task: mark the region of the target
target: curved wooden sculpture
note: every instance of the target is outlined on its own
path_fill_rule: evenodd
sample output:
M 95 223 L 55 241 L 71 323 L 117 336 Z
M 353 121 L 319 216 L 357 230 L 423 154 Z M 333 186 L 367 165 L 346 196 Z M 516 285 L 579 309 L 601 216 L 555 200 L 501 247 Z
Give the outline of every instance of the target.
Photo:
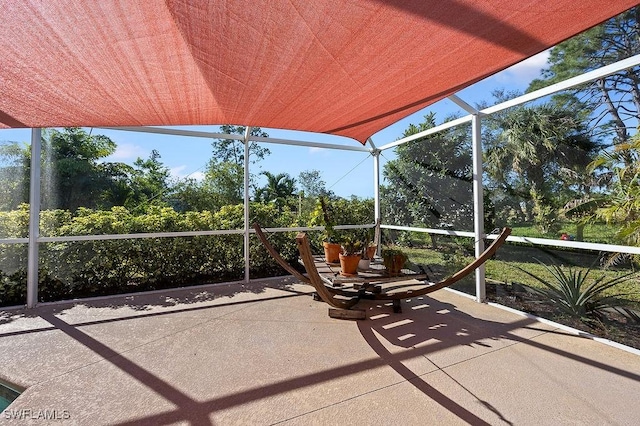
M 304 283 L 311 284 L 309 278 L 303 275 L 289 264 L 286 260 L 282 258 L 275 248 L 270 244 L 264 233 L 262 229 L 258 223 L 254 223 L 253 227 L 258 237 L 269 253 L 278 264 L 284 269 L 292 275 Z
M 337 297 L 350 299 L 349 303 L 351 307 L 360 299 L 387 300 L 397 300 L 420 296 L 436 291 L 454 284 L 474 271 L 492 257 L 498 249 L 506 240 L 511 232 L 511 228 L 505 228 L 488 248 L 483 251 L 479 257 L 462 269 L 451 276 L 435 283 L 429 283 L 413 280 L 408 276 L 406 282 L 396 282 L 392 289 L 383 290 L 379 293 L 362 291 L 362 290 L 335 288 L 325 285 L 318 273 L 310 251 L 308 239 L 304 233 L 299 233 L 296 238 L 301 257 L 312 284 L 316 289 L 323 300 L 332 306 L 345 308 L 344 304 L 339 307 L 335 303 Z
M 492 257 L 511 233 L 511 228 L 504 228 L 492 244 L 483 251 L 479 257 L 462 269 L 451 276 L 434 283 L 413 280 L 408 276 L 407 281 L 395 282 L 393 287 L 385 289 L 379 292 L 372 292 L 361 289 L 343 288 L 338 288 L 326 285 L 320 276 L 315 265 L 308 238 L 305 233 L 297 233 L 296 240 L 301 259 L 309 276 L 304 276 L 283 259 L 268 241 L 259 224 L 255 223 L 253 226 L 258 237 L 272 257 L 287 271 L 304 283 L 312 285 L 321 299 L 332 307 L 346 309 L 353 307 L 361 299 L 386 300 L 400 301 L 398 300 L 424 295 L 452 285 L 470 274 Z
M 400 289 L 395 289 L 388 291 L 383 295 L 374 294 L 374 296 L 385 296 L 383 297 L 375 297 L 375 299 L 382 299 L 387 300 L 402 299 L 419 296 L 433 292 L 449 286 L 464 278 L 474 271 L 492 257 L 498 249 L 506 240 L 511 233 L 511 228 L 503 228 L 503 230 L 490 246 L 485 249 L 479 257 L 462 269 L 455 273 L 451 276 L 435 283 L 429 283 L 420 288 L 402 290 Z

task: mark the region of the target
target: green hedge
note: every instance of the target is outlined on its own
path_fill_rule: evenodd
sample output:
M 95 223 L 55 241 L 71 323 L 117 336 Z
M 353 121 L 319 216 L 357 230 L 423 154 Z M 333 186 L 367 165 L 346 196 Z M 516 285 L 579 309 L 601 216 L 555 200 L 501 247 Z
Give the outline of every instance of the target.
M 242 279 L 244 275 L 243 235 L 215 235 L 208 236 L 44 243 L 40 244 L 39 285 L 39 302 L 178 287 Z M 122 207 L 101 211 L 80 208 L 75 214 L 63 210 L 41 211 L 41 235 L 50 237 L 92 235 L 243 229 L 244 213 L 242 204 L 224 207 L 216 212 L 205 211 L 179 213 L 170 208 L 150 207 L 146 213 L 137 215 Z M 27 244 L 0 244 L 0 306 L 25 304 L 26 293 Z M 250 220 L 266 227 L 306 226 L 289 210 L 280 211 L 272 204 L 252 203 L 250 207 Z M 250 238 L 251 278 L 257 278 L 285 274 L 269 255 L 256 237 Z M 0 238 L 27 237 L 28 207 L 23 205 L 18 210 L 0 213 Z M 269 240 L 290 263 L 296 264 L 297 252 L 293 232 L 269 234 Z M 355 201 L 351 215 L 355 223 L 369 223 L 369 217 L 362 217 L 364 209 L 361 201 Z M 343 207 L 348 211 L 348 200 Z

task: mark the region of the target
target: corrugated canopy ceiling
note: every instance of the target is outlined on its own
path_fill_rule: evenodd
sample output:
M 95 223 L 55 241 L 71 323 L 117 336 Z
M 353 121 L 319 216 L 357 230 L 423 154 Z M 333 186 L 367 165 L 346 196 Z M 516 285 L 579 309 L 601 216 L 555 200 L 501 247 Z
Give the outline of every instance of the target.
M 377 131 L 414 112 L 636 5 L 634 0 L 417 0 L 413 1 L 383 0 L 168 0 L 164 1 L 112 0 L 21 0 L 2 3 L 0 10 L 0 47 L 2 54 L 0 65 L 0 127 L 113 126 L 231 124 L 311 131 L 342 135 L 362 141 Z

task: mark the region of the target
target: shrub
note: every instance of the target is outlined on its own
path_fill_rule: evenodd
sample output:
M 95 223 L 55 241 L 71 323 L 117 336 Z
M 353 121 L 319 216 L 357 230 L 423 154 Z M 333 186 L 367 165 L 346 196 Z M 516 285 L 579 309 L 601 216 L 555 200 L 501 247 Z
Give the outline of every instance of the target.
M 608 290 L 620 284 L 638 277 L 636 272 L 627 273 L 611 278 L 603 274 L 594 278 L 590 277 L 593 265 L 587 269 L 575 268 L 564 268 L 552 262 L 550 266 L 538 261 L 554 279 L 549 280 L 525 270 L 518 266 L 514 266 L 542 284 L 542 288 L 527 286 L 534 292 L 544 297 L 563 312 L 582 321 L 587 324 L 593 326 L 597 320 L 602 322 L 605 318 L 604 313 L 606 309 L 619 307 L 620 303 L 618 298 L 627 294 L 608 294 Z

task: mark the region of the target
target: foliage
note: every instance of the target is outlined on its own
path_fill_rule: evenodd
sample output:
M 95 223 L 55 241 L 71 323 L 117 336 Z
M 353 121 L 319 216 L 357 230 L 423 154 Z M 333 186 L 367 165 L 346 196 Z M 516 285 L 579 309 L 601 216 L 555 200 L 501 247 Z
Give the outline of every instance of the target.
M 387 273 L 391 275 L 397 275 L 404 266 L 408 258 L 407 254 L 399 248 L 387 247 L 381 251 L 381 256 Z
M 170 189 L 170 170 L 160 162 L 161 155 L 158 151 L 154 149 L 147 160 L 138 157 L 134 163 L 134 167 L 131 173 L 131 196 L 124 205 L 130 208 L 140 208 L 150 204 L 163 205 L 168 192 Z
M 244 144 L 241 140 L 224 138 L 216 140 L 212 143 L 213 155 L 213 159 L 217 162 L 228 162 L 242 167 L 244 163 Z M 254 163 L 263 159 L 270 154 L 269 150 L 261 146 L 253 140 L 249 145 L 249 152 L 250 162 Z M 247 128 L 243 126 L 223 125 L 219 127 L 223 134 L 238 135 L 244 136 L 246 129 Z M 262 137 L 268 137 L 268 134 L 258 127 L 252 127 L 250 132 L 251 136 Z
M 611 278 L 604 274 L 592 279 L 589 276 L 592 271 L 592 267 L 585 269 L 574 268 L 570 267 L 565 270 L 560 266 L 554 263 L 549 266 L 538 260 L 553 278 L 552 281 L 516 266 L 520 270 L 543 285 L 543 288 L 529 287 L 535 292 L 543 296 L 568 315 L 581 319 L 584 323 L 593 323 L 593 320 L 604 320 L 604 309 L 619 305 L 618 297 L 623 294 L 607 295 L 603 293 L 617 285 L 637 278 L 637 274 L 632 272 Z
M 40 245 L 40 301 L 47 301 L 141 291 L 241 279 L 244 269 L 242 235 L 211 235 L 173 238 L 148 238 L 46 243 Z M 81 208 L 73 215 L 67 210 L 41 211 L 41 228 L 45 234 L 53 237 L 134 233 L 222 230 L 242 229 L 244 221 L 244 210 L 242 205 L 224 207 L 215 212 L 208 211 L 179 213 L 168 207 L 151 206 L 143 213 L 135 213 L 122 206 L 103 211 Z M 27 244 L 2 244 L 0 248 L 0 305 L 24 304 L 26 291 Z M 251 203 L 252 219 L 268 227 L 287 227 L 293 220 L 293 214 L 286 210 L 280 212 L 272 205 Z M 258 241 L 253 239 L 250 245 L 251 273 L 253 277 L 268 276 L 283 273 Z M 9 212 L 0 212 L 0 232 L 7 237 L 25 237 L 28 218 L 28 206 L 24 205 L 20 209 Z M 271 242 L 287 260 L 293 263 L 297 256 L 297 249 L 292 233 L 278 233 L 270 237 Z
M 210 207 L 213 211 L 223 206 L 243 203 L 244 193 L 244 170 L 243 166 L 228 161 L 220 162 L 212 159 L 205 174 L 205 179 L 202 185 L 205 192 L 209 192 L 212 203 Z
M 290 207 L 295 206 L 295 200 L 294 196 L 296 180 L 286 173 L 273 174 L 267 171 L 261 173 L 267 178 L 267 182 L 265 186 L 256 190 L 255 197 L 256 201 L 260 201 L 266 203 L 274 203 L 278 210 L 282 210 L 286 206 Z
M 297 181 L 300 187 L 300 190 L 303 191 L 305 196 L 312 198 L 316 198 L 322 195 L 326 195 L 326 185 L 325 181 L 321 177 L 321 171 L 314 169 L 310 170 L 307 170 L 300 172 Z
M 116 144 L 106 136 L 92 134 L 81 128 L 65 128 L 61 130 L 54 129 L 43 131 L 41 187 L 43 209 L 61 209 L 73 211 L 81 207 L 104 209 L 119 205 L 132 209 L 144 209 L 148 203 L 165 205 L 172 185 L 168 168 L 161 163 L 159 152 L 154 149 L 147 160 L 138 158 L 132 166 L 122 163 L 104 161 L 107 157 L 115 152 Z M 14 210 L 19 204 L 28 202 L 28 187 L 30 168 L 30 147 L 13 142 L 0 146 L 0 180 L 2 184 L 0 210 Z
M 346 224 L 362 225 L 374 223 L 373 199 L 367 199 L 355 197 L 355 196 L 350 199 L 338 198 L 331 198 L 328 196 L 322 196 L 318 198 L 316 208 L 312 214 L 308 224 L 310 226 L 324 226 L 325 230 L 318 238 L 314 238 L 312 242 L 319 246 L 324 241 L 337 243 L 346 236 L 357 237 L 360 231 L 356 230 L 338 230 L 334 228 L 339 225 Z
M 312 215 L 311 226 L 324 226 L 323 237 L 323 241 L 331 243 L 337 243 L 336 233 L 334 227 L 335 225 L 333 208 L 330 201 L 327 197 L 321 196 L 318 200 L 316 209 Z
M 28 201 L 30 160 L 30 149 L 29 145 L 16 142 L 1 142 L 0 147 L 0 210 L 9 210 L 17 208 L 20 204 Z
M 99 161 L 115 152 L 116 146 L 115 142 L 103 135 L 92 135 L 80 128 L 65 128 L 62 132 L 54 129 L 43 132 L 43 191 L 42 208 L 47 209 L 59 208 L 74 211 L 80 206 L 95 208 L 100 206 L 100 194 L 110 189 L 112 182 L 108 173 L 109 168 Z
M 640 52 L 640 7 L 635 7 L 613 18 L 558 45 L 551 50 L 547 68 L 543 70 L 542 78 L 533 81 L 527 91 L 532 91 L 636 55 Z M 574 110 L 585 110 L 591 113 L 591 123 L 597 125 L 606 119 L 610 120 L 607 126 L 614 131 L 614 143 L 624 143 L 629 137 L 627 130 L 630 118 L 638 126 L 640 91 L 637 66 L 605 77 L 554 96 L 553 101 L 558 104 L 565 105 Z
M 472 187 L 471 152 L 469 126 L 465 125 L 443 131 L 396 147 L 396 158 L 387 162 L 384 167 L 383 174 L 388 183 L 381 189 L 383 204 L 381 205 L 383 221 L 396 224 L 432 227 L 449 224 L 455 227 L 460 227 L 468 224 L 472 216 Z M 430 113 L 424 117 L 424 121 L 418 125 L 411 124 L 403 134 L 403 138 L 436 126 L 435 113 Z
M 363 242 L 351 235 L 349 235 L 342 238 L 341 245 L 341 251 L 343 255 L 348 256 L 360 254 L 362 253 L 363 246 Z
M 186 205 L 198 205 L 198 207 L 214 210 L 218 209 L 225 205 L 238 204 L 243 203 L 244 193 L 244 165 L 245 145 L 240 139 L 217 139 L 212 144 L 212 157 L 206 167 L 204 181 L 200 184 L 193 183 L 186 188 L 188 192 L 181 192 L 178 196 Z M 270 154 L 270 151 L 253 140 L 249 144 L 249 161 L 254 164 Z M 245 136 L 246 127 L 241 126 L 223 125 L 220 130 L 225 134 Z M 187 197 L 189 193 L 194 194 L 209 193 L 205 197 L 206 203 L 193 202 L 193 197 Z M 267 133 L 263 132 L 259 127 L 251 127 L 251 136 L 268 137 Z M 249 178 L 251 186 L 257 177 L 252 174 Z M 190 203 L 184 202 L 191 199 Z
M 407 257 L 405 252 L 401 249 L 396 247 L 386 247 L 381 250 L 381 257 L 384 258 L 391 258 L 397 256 L 403 257 Z
M 330 199 L 335 197 L 332 192 L 327 190 L 325 181 L 321 177 L 321 171 L 313 169 L 300 172 L 296 180 L 299 188 L 299 207 L 298 211 L 299 217 L 302 222 L 310 221 L 316 209 L 318 197 L 324 196 Z
M 606 182 L 609 191 L 598 198 L 597 207 L 590 216 L 620 226 L 615 238 L 620 242 L 630 246 L 640 246 L 640 134 L 637 134 L 627 142 L 616 145 L 613 150 L 604 152 L 593 162 L 589 166 L 589 170 L 596 173 L 600 172 L 600 178 Z M 611 259 L 614 263 L 621 255 L 614 255 Z M 637 260 L 638 256 L 632 256 Z M 629 257 L 625 255 L 621 257 Z
M 592 139 L 584 125 L 584 116 L 578 111 L 560 107 L 551 103 L 529 106 L 519 106 L 494 115 L 486 121 L 483 137 L 486 146 L 485 159 L 485 169 L 492 198 L 497 205 L 508 206 L 513 212 L 520 213 L 519 220 L 524 221 L 534 220 L 545 232 L 552 232 L 561 206 L 569 200 L 581 197 L 592 189 L 582 177 L 586 166 L 595 156 L 601 145 Z M 511 95 L 498 92 L 494 95 L 500 98 Z

